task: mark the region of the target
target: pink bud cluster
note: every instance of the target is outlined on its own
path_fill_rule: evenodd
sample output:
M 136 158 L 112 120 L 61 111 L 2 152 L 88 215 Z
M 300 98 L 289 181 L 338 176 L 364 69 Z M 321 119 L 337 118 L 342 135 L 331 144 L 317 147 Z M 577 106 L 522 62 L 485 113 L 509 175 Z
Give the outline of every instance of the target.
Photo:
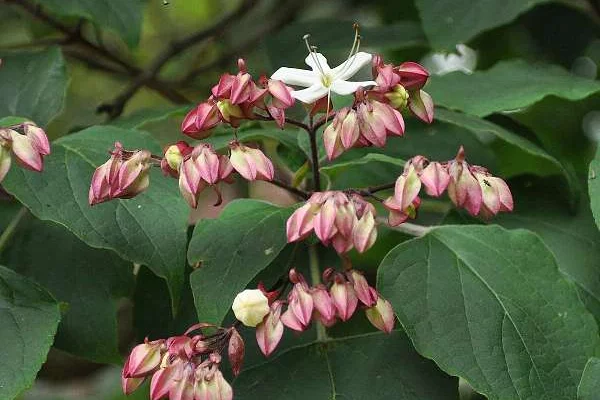
M 173 400 L 232 400 L 233 390 L 220 371 L 221 358 L 220 351 L 226 347 L 234 375 L 239 375 L 244 357 L 244 342 L 235 328 L 217 328 L 211 325 L 200 323 L 191 327 L 182 335 L 169 338 L 165 340 L 148 341 L 136 346 L 131 352 L 124 365 L 122 372 L 122 384 L 124 393 L 129 394 L 136 390 L 146 379 L 150 378 L 150 400 L 166 399 Z M 216 328 L 217 332 L 211 335 L 192 334 L 205 328 Z
M 146 189 L 149 185 L 149 170 L 152 164 L 151 153 L 147 150 L 125 151 L 120 142 L 116 142 L 109 160 L 97 168 L 93 174 L 89 191 L 89 205 L 95 205 L 113 199 L 120 198 L 125 199 L 134 197 Z
M 335 159 L 345 151 L 353 147 L 362 147 L 367 146 L 384 147 L 388 136 L 400 136 L 404 135 L 405 125 L 401 111 L 407 107 L 418 118 L 428 123 L 432 123 L 434 110 L 431 97 L 422 90 L 428 79 L 429 73 L 419 64 L 412 62 L 407 62 L 397 66 L 390 64 L 384 64 L 380 56 L 373 56 L 372 74 L 377 84 L 372 90 L 359 89 L 354 93 L 355 99 L 352 107 L 346 107 L 339 110 L 336 114 L 332 122 L 324 131 L 324 144 L 329 160 Z
M 427 194 L 434 197 L 438 197 L 447 189 L 449 197 L 456 206 L 465 208 L 471 215 L 489 218 L 499 212 L 513 211 L 513 199 L 508 185 L 500 178 L 492 176 L 484 167 L 469 165 L 465 160 L 464 148 L 460 147 L 456 158 L 445 163 L 431 162 L 422 156 L 415 156 L 405 164 L 404 171 L 395 184 L 394 195 L 385 200 L 383 204 L 390 212 L 388 220 L 391 227 L 404 223 L 407 219 L 416 217 L 416 212 L 421 202 L 419 194 L 423 185 Z
M 32 122 L 25 122 L 25 123 L 7 128 L 0 129 L 0 181 L 1 183 L 11 167 L 11 152 L 19 164 L 23 167 L 27 169 L 39 172 L 43 170 L 43 157 L 50 154 L 50 145 L 47 137 L 43 129 L 39 127 Z M 18 133 L 20 129 L 24 133 Z
M 345 321 L 351 318 L 360 304 L 364 307 L 368 320 L 378 329 L 390 334 L 394 327 L 395 317 L 391 304 L 380 296 L 376 290 L 370 286 L 364 276 L 356 270 L 351 270 L 344 272 L 338 272 L 329 267 L 323 274 L 324 284 L 320 284 L 314 287 L 309 286 L 302 274 L 292 269 L 289 274 L 290 283 L 294 284 L 287 297 L 287 301 L 276 300 L 268 293 L 264 294 L 270 299 L 270 311 L 256 328 L 256 336 L 259 347 L 265 356 L 269 356 L 276 348 L 282 337 L 284 330 L 284 326 L 295 331 L 301 332 L 307 329 L 313 321 L 317 321 L 328 327 L 333 326 L 338 320 Z M 282 310 L 287 304 L 287 310 Z
M 235 75 L 226 73 L 221 76 L 219 81 L 211 90 L 212 94 L 207 101 L 196 106 L 184 119 L 181 129 L 186 135 L 196 139 L 203 139 L 211 135 L 209 130 L 221 123 L 227 123 L 237 128 L 242 120 L 263 119 L 265 113 L 277 123 L 279 127 L 283 128 L 285 121 L 285 110 L 293 106 L 295 101 L 291 94 L 292 89 L 279 81 L 261 77 L 257 85 L 247 70 L 244 59 L 238 59 L 239 72 Z
M 377 232 L 375 221 L 376 211 L 373 205 L 363 199 L 360 195 L 353 193 L 349 194 L 339 191 L 314 192 L 307 202 L 293 213 L 287 221 L 287 242 L 293 242 L 303 240 L 313 231 L 323 244 L 327 246 L 331 244 L 338 253 L 345 253 L 354 248 L 361 253 L 369 249 L 375 243 Z

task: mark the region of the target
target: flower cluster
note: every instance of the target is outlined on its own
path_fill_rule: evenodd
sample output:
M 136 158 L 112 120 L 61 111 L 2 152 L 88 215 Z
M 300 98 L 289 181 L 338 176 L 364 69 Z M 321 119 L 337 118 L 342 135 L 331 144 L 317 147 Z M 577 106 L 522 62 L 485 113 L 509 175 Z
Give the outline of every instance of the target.
M 304 205 L 296 210 L 287 221 L 287 242 L 293 242 L 305 239 L 313 230 L 322 243 L 327 246 L 331 244 L 338 253 L 345 253 L 354 248 L 361 253 L 370 248 L 376 240 L 377 232 L 375 223 L 376 211 L 373 205 L 363 199 L 360 195 L 353 193 L 349 194 L 339 191 L 329 191 L 325 192 L 315 192 Z
M 367 146 L 384 147 L 389 135 L 403 136 L 405 127 L 404 120 L 401 111 L 407 108 L 416 116 L 427 123 L 431 123 L 433 119 L 433 103 L 431 97 L 422 89 L 427 82 L 429 74 L 422 66 L 413 62 L 407 62 L 400 65 L 384 64 L 381 57 L 357 51 L 358 35 L 351 54 L 346 61 L 336 68 L 330 68 L 325 57 L 313 50 L 307 40 L 309 55 L 304 62 L 311 67 L 311 71 L 282 67 L 271 76 L 293 86 L 306 86 L 306 89 L 293 91 L 292 96 L 305 103 L 314 104 L 326 96 L 328 105 L 331 92 L 343 95 L 354 94 L 354 105 L 337 110 L 332 122 L 323 133 L 325 149 L 329 160 L 334 159 L 350 148 Z M 370 62 L 374 80 L 357 82 L 346 81 Z
M 283 128 L 285 121 L 285 110 L 294 105 L 295 100 L 291 95 L 292 89 L 276 79 L 259 78 L 258 85 L 247 71 L 244 59 L 238 59 L 239 72 L 235 75 L 226 73 L 221 76 L 219 81 L 211 90 L 212 94 L 206 102 L 201 103 L 188 113 L 183 122 L 181 128 L 182 132 L 195 139 L 203 139 L 210 136 L 210 129 L 223 122 L 237 128 L 242 120 L 263 119 L 266 114 L 277 123 L 279 127 Z
M 382 203 L 390 212 L 388 221 L 391 226 L 396 226 L 403 223 L 409 218 L 414 218 L 421 201 L 418 195 L 423 185 L 427 194 L 434 197 L 438 197 L 447 189 L 449 197 L 456 206 L 465 208 L 471 215 L 489 218 L 499 212 L 512 211 L 513 207 L 512 195 L 508 186 L 502 179 L 491 175 L 484 167 L 469 165 L 465 160 L 465 150 L 461 147 L 454 159 L 445 163 L 431 162 L 422 156 L 415 156 L 405 164 L 404 171 L 395 183 L 394 194 Z
M 124 365 L 122 372 L 122 382 L 123 390 L 127 395 L 136 390 L 147 378 L 151 377 L 150 390 L 150 400 L 156 400 L 167 398 L 171 400 L 232 400 L 233 390 L 220 371 L 221 358 L 220 349 L 227 347 L 229 359 L 234 375 L 239 374 L 244 359 L 244 342 L 235 328 L 218 328 L 209 324 L 200 323 L 191 327 L 182 335 L 154 341 L 147 341 L 136 346 L 131 352 Z M 217 333 L 210 335 L 201 334 L 204 328 L 215 328 Z M 201 333 L 192 334 L 197 331 Z
M 10 168 L 12 160 L 11 153 L 19 164 L 27 169 L 39 172 L 43 170 L 43 157 L 50 154 L 50 145 L 47 137 L 43 129 L 31 122 L 24 123 L 7 128 L 0 129 L 0 183 L 4 179 Z M 20 134 L 19 130 L 24 132 Z
M 301 332 L 307 329 L 313 321 L 317 321 L 330 328 L 339 320 L 348 321 L 361 303 L 365 309 L 367 318 L 378 329 L 390 334 L 394 327 L 395 318 L 391 304 L 380 296 L 360 272 L 353 270 L 338 272 L 329 267 L 323 274 L 324 283 L 311 288 L 302 275 L 293 269 L 289 273 L 289 279 L 293 286 L 287 296 L 287 300 L 277 300 L 279 292 L 267 292 L 263 288 L 242 291 L 236 298 L 232 308 L 237 319 L 247 326 L 256 327 L 256 339 L 261 350 L 267 357 L 275 350 L 281 339 L 284 331 L 284 326 L 295 331 Z M 283 306 L 287 306 L 284 312 Z
M 92 177 L 89 193 L 89 205 L 95 205 L 116 198 L 121 198 L 125 199 L 133 197 L 145 190 L 149 185 L 149 170 L 152 164 L 151 155 L 150 151 L 144 150 L 128 151 L 124 150 L 120 142 L 116 142 L 112 151 L 110 152 L 111 156 L 109 160 L 96 169 Z

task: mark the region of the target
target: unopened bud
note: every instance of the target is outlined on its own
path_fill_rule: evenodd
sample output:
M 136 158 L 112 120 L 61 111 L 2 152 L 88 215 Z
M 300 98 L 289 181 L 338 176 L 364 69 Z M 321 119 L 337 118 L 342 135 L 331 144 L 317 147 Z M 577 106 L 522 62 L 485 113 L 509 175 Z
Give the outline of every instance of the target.
M 406 106 L 408 102 L 409 97 L 409 93 L 407 91 L 402 85 L 398 84 L 393 87 L 393 91 L 386 93 L 385 96 L 390 102 L 391 106 L 398 110 L 403 110 Z
M 245 347 L 243 339 L 235 328 L 232 328 L 231 335 L 229 340 L 228 351 L 228 355 L 234 377 L 235 376 L 239 375 L 243 364 L 245 351 Z
M 233 302 L 232 308 L 237 319 L 246 326 L 251 327 L 256 327 L 264 318 L 268 314 L 270 310 L 267 297 L 258 289 L 246 289 L 237 295 Z
M 386 300 L 380 297 L 378 297 L 376 304 L 372 307 L 368 308 L 365 312 L 367 317 L 372 324 L 378 329 L 389 334 L 393 330 L 395 323 L 395 317 L 393 309 L 390 303 Z

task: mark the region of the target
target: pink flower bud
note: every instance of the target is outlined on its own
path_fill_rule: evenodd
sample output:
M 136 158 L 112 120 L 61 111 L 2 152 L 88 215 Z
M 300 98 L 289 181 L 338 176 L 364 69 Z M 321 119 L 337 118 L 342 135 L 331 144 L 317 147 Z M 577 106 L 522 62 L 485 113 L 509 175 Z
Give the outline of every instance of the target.
M 278 108 L 285 109 L 293 106 L 295 101 L 291 94 L 293 90 L 282 82 L 277 80 L 270 79 L 268 82 L 268 89 L 269 93 L 273 96 L 273 105 Z
M 43 169 L 43 162 L 41 153 L 38 150 L 33 140 L 29 137 L 21 134 L 13 130 L 9 130 L 12 143 L 12 150 L 19 164 L 27 169 L 39 172 Z
M 168 395 L 177 378 L 183 373 L 183 366 L 182 362 L 177 362 L 174 364 L 168 365 L 164 368 L 159 369 L 152 377 L 150 387 L 150 400 L 159 400 Z
M 179 175 L 179 188 L 181 193 L 184 198 L 192 208 L 196 208 L 198 204 L 198 200 L 201 192 L 207 186 L 206 182 L 202 179 L 197 165 L 194 159 L 190 157 L 181 164 Z
M 123 370 L 123 376 L 127 378 L 143 377 L 159 367 L 162 359 L 162 355 L 166 350 L 164 340 L 158 340 L 151 342 L 146 341 L 146 342 L 136 346 L 131 352 Z
M 233 81 L 235 77 L 228 73 L 224 73 L 220 78 L 218 83 L 211 90 L 213 96 L 218 99 L 225 98 L 229 98 L 231 93 L 231 88 Z
M 267 105 L 267 109 L 269 113 L 276 123 L 280 129 L 283 129 L 285 124 L 285 112 L 283 109 L 276 107 L 273 105 Z
M 241 72 L 236 75 L 232 81 L 231 88 L 231 92 L 230 99 L 232 104 L 240 104 L 246 102 L 250 98 L 251 88 L 250 84 L 253 78 L 247 73 L 241 73 Z
M 337 230 L 334 225 L 336 218 L 336 207 L 335 200 L 332 196 L 324 203 L 318 212 L 315 216 L 313 221 L 315 234 L 322 242 L 326 242 L 330 240 Z
M 112 198 L 132 198 L 139 194 L 148 188 L 149 184 L 149 170 L 151 166 L 150 160 L 152 154 L 146 150 L 135 151 L 130 158 L 122 163 L 120 167 L 117 182 L 111 185 L 110 194 Z
M 387 104 L 380 102 L 376 101 L 372 101 L 373 113 L 374 116 L 382 121 L 385 127 L 388 132 L 385 134 L 390 134 L 401 136 L 404 134 L 405 127 L 404 120 L 400 112 L 399 112 Z
M 351 283 L 343 281 L 339 282 L 337 278 L 330 290 L 330 293 L 333 301 L 336 308 L 338 317 L 343 321 L 347 321 L 354 313 L 357 307 L 358 299 Z
M 328 159 L 330 161 L 338 157 L 343 153 L 344 149 L 341 139 L 340 134 L 340 130 L 336 129 L 334 124 L 332 123 L 324 130 L 323 135 L 324 145 Z
M 432 162 L 421 172 L 420 179 L 424 186 L 428 195 L 436 197 L 440 196 L 446 189 L 450 181 L 450 176 L 447 170 L 447 168 L 438 162 Z
M 310 293 L 312 297 L 316 314 L 316 318 L 322 322 L 326 326 L 331 326 L 335 323 L 336 315 L 336 309 L 332 299 L 325 287 L 322 284 L 316 287 L 311 289 Z
M 411 164 L 407 170 L 397 179 L 395 186 L 394 196 L 387 199 L 383 203 L 386 208 L 398 211 L 402 211 L 408 208 L 414 201 L 417 197 L 421 188 L 421 182 L 414 167 Z
M 492 176 L 486 173 L 479 172 L 475 172 L 474 175 L 479 182 L 482 193 L 482 207 L 481 211 L 484 217 L 490 217 L 502 211 L 513 211 L 513 202 L 512 195 L 508 186 L 502 179 Z
M 359 300 L 368 307 L 375 305 L 377 301 L 377 295 L 375 291 L 370 287 L 364 275 L 360 273 L 355 270 L 351 270 L 349 273 L 350 281 L 353 285 L 354 290 Z
M 194 363 L 185 363 L 182 369 L 181 375 L 173 380 L 169 392 L 169 400 L 194 400 L 194 389 L 195 385 L 194 370 Z
M 344 118 L 340 120 L 341 126 L 341 130 L 340 137 L 342 144 L 345 149 L 348 149 L 354 146 L 358 139 L 360 134 L 358 120 L 356 112 L 351 108 L 347 113 Z
M 10 151 L 7 144 L 6 146 L 2 144 L 2 138 L 0 138 L 0 184 L 4 178 L 7 174 L 10 168 L 11 164 L 11 160 Z
M 185 134 L 195 139 L 203 139 L 211 135 L 209 130 L 216 126 L 221 120 L 220 114 L 217 105 L 214 101 L 208 101 L 210 102 L 201 103 L 195 108 L 187 114 L 182 123 L 181 127 L 181 131 Z
M 372 247 L 376 240 L 377 236 L 377 232 L 374 214 L 368 211 L 354 224 L 352 235 L 352 241 L 354 246 L 359 253 L 362 253 Z
M 300 332 L 304 331 L 307 327 L 300 321 L 292 310 L 288 308 L 281 316 L 281 322 L 287 327 L 293 330 Z
M 257 327 L 256 332 L 256 336 L 257 342 L 263 354 L 267 357 L 276 349 L 282 337 L 284 329 L 283 323 L 280 320 L 282 303 L 279 301 L 275 301 L 271 306 L 269 314 L 265 318 Z
M 421 89 L 426 83 L 429 77 L 429 73 L 424 67 L 417 63 L 413 62 L 406 62 L 395 68 L 396 73 L 399 75 L 401 81 L 400 82 L 406 89 L 411 90 Z
M 116 142 L 110 158 L 107 162 L 97 168 L 92 176 L 89 194 L 89 204 L 92 205 L 98 204 L 111 199 L 111 187 L 117 184 L 119 171 L 123 162 L 123 151 L 120 143 Z
M 313 300 L 307 289 L 306 285 L 303 281 L 302 283 L 296 283 L 293 287 L 288 296 L 288 311 L 291 310 L 300 324 L 304 327 L 307 327 L 310 323 L 314 307 Z
M 228 355 L 232 370 L 234 376 L 238 376 L 241 370 L 243 364 L 245 351 L 245 347 L 243 339 L 235 328 L 232 328 L 231 335 L 229 340 L 228 351 Z
M 256 180 L 265 180 L 269 181 L 273 179 L 274 175 L 274 169 L 271 161 L 265 156 L 263 152 L 258 149 L 248 147 L 236 141 L 232 141 L 229 146 L 231 151 L 230 162 L 235 170 L 246 179 L 251 181 Z
M 463 207 L 472 215 L 477 215 L 481 209 L 482 199 L 482 193 L 480 184 L 470 171 L 469 166 L 464 160 L 464 150 L 461 146 L 455 160 L 449 162 L 449 173 L 451 178 L 448 187 L 448 194 L 453 203 L 459 207 Z
M 388 218 L 388 224 L 393 227 L 401 224 L 405 222 L 409 218 L 413 219 L 416 218 L 417 209 L 420 205 L 420 198 L 416 197 L 412 204 L 403 210 L 394 209 L 389 207 L 389 203 L 386 205 L 385 201 L 384 204 L 390 211 Z
M 378 70 L 384 65 L 382 57 L 378 54 L 374 54 L 372 57 L 371 63 L 372 67 L 372 74 L 375 79 L 378 75 L 379 71 Z
M 419 90 L 411 93 L 408 103 L 409 108 L 414 115 L 423 121 L 427 123 L 432 123 L 434 116 L 434 106 L 433 101 L 430 95 L 423 90 Z
M 304 239 L 310 232 L 313 228 L 313 224 L 315 213 L 315 206 L 308 202 L 301 207 L 294 211 L 294 213 L 287 219 L 286 228 L 287 238 L 288 242 L 292 242 Z
M 348 237 L 343 235 L 339 232 L 331 238 L 331 244 L 338 254 L 348 253 L 353 247 L 354 243 L 353 245 L 352 236 Z
M 219 181 L 220 177 L 219 165 L 220 161 L 219 155 L 216 153 L 211 145 L 207 143 L 202 143 L 197 146 L 194 149 L 191 156 L 194 160 L 199 173 L 200 177 L 209 184 L 214 184 Z
M 41 128 L 30 122 L 24 124 L 24 131 L 26 136 L 31 140 L 39 154 L 44 156 L 50 154 L 50 146 L 48 138 L 44 130 Z
M 372 324 L 378 329 L 389 334 L 393 330 L 395 323 L 395 317 L 393 309 L 390 303 L 386 300 L 380 297 L 378 297 L 375 305 L 369 308 L 365 312 L 367 317 Z
M 381 65 L 377 70 L 376 80 L 377 84 L 376 90 L 380 92 L 386 92 L 390 91 L 393 87 L 397 86 L 400 81 L 399 75 L 395 73 L 393 66 L 390 64 L 385 65 Z

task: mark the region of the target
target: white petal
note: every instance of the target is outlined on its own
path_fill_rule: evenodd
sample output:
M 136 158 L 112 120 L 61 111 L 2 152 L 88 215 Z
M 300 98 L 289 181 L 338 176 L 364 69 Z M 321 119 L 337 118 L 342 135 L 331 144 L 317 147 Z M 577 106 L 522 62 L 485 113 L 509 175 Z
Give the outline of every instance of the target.
M 328 73 L 331 69 L 328 64 L 327 59 L 320 53 L 311 53 L 306 57 L 305 62 L 306 64 L 311 67 L 314 72 L 318 72 L 320 75 L 322 69 L 324 73 Z M 319 67 L 315 62 L 315 59 L 319 63 Z
M 312 71 L 285 67 L 280 67 L 271 77 L 271 79 L 279 80 L 289 85 L 293 85 L 307 87 L 311 86 L 316 83 L 320 82 L 320 75 Z
M 347 81 L 339 80 L 335 80 L 331 86 L 331 90 L 336 93 L 340 95 L 346 95 L 354 93 L 358 88 L 376 85 L 376 82 L 372 81 L 351 82 Z
M 292 92 L 292 96 L 296 99 L 302 102 L 307 104 L 311 104 L 327 95 L 328 89 L 321 84 L 316 84 L 305 89 Z
M 332 74 L 336 77 L 336 79 L 346 80 L 353 76 L 362 68 L 370 63 L 371 63 L 372 57 L 371 53 L 362 52 L 358 52 L 357 54 L 351 57 L 346 61 L 337 67 L 332 70 Z

